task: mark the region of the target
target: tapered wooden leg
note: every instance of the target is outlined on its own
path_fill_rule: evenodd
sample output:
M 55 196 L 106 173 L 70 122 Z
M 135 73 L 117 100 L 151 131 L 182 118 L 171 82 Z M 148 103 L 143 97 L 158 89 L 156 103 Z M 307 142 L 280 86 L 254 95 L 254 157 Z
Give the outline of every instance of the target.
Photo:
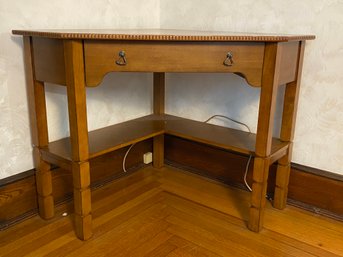
M 255 151 L 256 156 L 254 160 L 253 179 L 252 194 L 250 212 L 250 217 L 248 225 L 249 229 L 253 231 L 258 232 L 263 228 L 263 222 L 264 210 L 266 199 L 267 184 L 270 162 L 270 158 L 272 147 L 273 125 L 278 85 L 278 81 L 280 69 L 282 45 L 277 43 L 266 43 L 265 47 L 262 82 L 260 100 L 258 121 Z
M 34 66 L 32 42 L 30 37 L 26 36 L 24 38 L 25 68 L 27 87 L 27 92 L 29 107 L 29 111 L 31 134 L 33 149 L 33 155 L 36 172 L 36 185 L 38 202 L 39 212 L 40 216 L 44 219 L 51 219 L 54 215 L 54 200 L 52 194 L 52 180 L 50 168 L 50 165 L 42 159 L 38 148 L 47 146 L 49 142 L 48 137 L 48 131 L 46 109 L 45 91 L 43 82 L 35 80 L 33 69 Z
M 281 209 L 285 208 L 287 201 L 288 187 L 290 172 L 290 166 L 293 144 L 294 133 L 295 127 L 297 108 L 299 96 L 300 80 L 301 75 L 304 52 L 305 42 L 303 41 L 299 43 L 298 52 L 298 67 L 296 80 L 292 82 L 286 84 L 285 92 L 284 97 L 284 103 L 280 137 L 281 140 L 289 143 L 288 153 L 278 161 L 278 165 L 276 177 L 276 183 L 273 206 L 276 208 Z
M 69 121 L 72 156 L 72 167 L 74 194 L 75 226 L 76 236 L 82 240 L 86 240 L 91 237 L 92 233 L 91 201 L 90 182 L 89 151 L 89 147 L 87 121 L 86 96 L 83 51 L 83 42 L 80 40 L 66 40 L 64 43 L 66 74 L 66 78 L 68 102 Z
M 160 135 L 153 138 L 153 167 L 156 168 L 162 168 L 164 165 L 164 135 Z
M 287 200 L 288 188 L 291 166 L 290 164 L 292 148 L 292 143 L 290 143 L 288 151 L 288 153 L 278 161 L 277 171 L 276 174 L 276 182 L 274 196 L 273 206 L 276 208 L 280 209 L 284 209 L 286 206 Z
M 83 240 L 89 239 L 92 235 L 92 227 L 91 204 L 90 177 L 90 171 L 89 162 L 82 163 L 73 163 L 72 170 L 73 176 L 74 198 L 75 223 L 75 229 L 77 237 Z
M 51 219 L 54 215 L 54 200 L 52 194 L 52 179 L 51 175 L 50 164 L 42 160 L 39 156 L 39 151 L 36 147 L 34 150 L 34 154 L 38 160 L 35 161 L 36 165 L 36 183 L 39 211 L 40 216 L 44 219 Z
M 249 221 L 248 225 L 249 229 L 255 232 L 259 232 L 263 226 L 263 222 L 264 210 L 266 199 L 267 184 L 269 169 L 269 159 L 265 158 L 256 157 L 254 161 L 253 180 L 251 200 L 250 215 Z
M 280 209 L 284 209 L 286 207 L 288 190 L 288 184 L 290 172 L 290 165 L 282 165 L 278 164 L 276 180 L 276 185 L 275 189 L 273 206 L 276 208 Z

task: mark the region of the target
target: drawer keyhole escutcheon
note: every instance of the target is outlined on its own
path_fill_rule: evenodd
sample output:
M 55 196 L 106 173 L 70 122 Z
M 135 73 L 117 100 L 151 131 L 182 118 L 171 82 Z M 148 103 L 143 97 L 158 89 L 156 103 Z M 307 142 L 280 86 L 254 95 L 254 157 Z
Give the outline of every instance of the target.
M 123 66 L 125 66 L 127 63 L 125 51 L 122 50 L 118 53 L 119 59 L 118 59 L 114 62 L 118 65 Z
M 225 66 L 232 66 L 234 62 L 233 61 L 233 56 L 232 52 L 229 51 L 227 54 L 226 58 L 223 63 Z

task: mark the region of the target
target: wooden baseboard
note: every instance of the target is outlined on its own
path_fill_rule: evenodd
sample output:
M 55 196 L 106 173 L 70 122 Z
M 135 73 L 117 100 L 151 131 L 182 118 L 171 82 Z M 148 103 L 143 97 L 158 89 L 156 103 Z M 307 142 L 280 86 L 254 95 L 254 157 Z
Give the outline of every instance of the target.
M 227 184 L 242 188 L 244 188 L 243 176 L 248 157 L 172 136 L 165 136 L 165 143 L 166 149 L 165 153 L 166 163 L 188 170 L 213 179 L 219 180 Z M 288 203 L 311 211 L 338 219 L 343 220 L 343 181 L 342 176 L 293 164 L 290 178 Z M 37 214 L 37 204 L 34 171 L 31 170 L 0 181 L 0 230 L 27 218 Z M 119 177 L 126 175 L 122 170 L 122 161 L 127 148 L 119 150 L 91 160 L 91 174 L 92 188 L 99 187 Z M 53 171 L 53 192 L 56 204 L 61 204 L 71 199 L 72 193 L 72 181 L 70 172 L 56 167 Z M 143 165 L 142 156 L 145 152 L 152 151 L 152 140 L 147 140 L 135 145 L 128 156 L 126 165 L 129 171 L 137 169 Z M 272 165 L 269 179 L 268 194 L 273 195 L 276 167 Z M 251 176 L 253 164 L 253 160 L 250 165 L 248 176 L 248 183 L 251 184 Z

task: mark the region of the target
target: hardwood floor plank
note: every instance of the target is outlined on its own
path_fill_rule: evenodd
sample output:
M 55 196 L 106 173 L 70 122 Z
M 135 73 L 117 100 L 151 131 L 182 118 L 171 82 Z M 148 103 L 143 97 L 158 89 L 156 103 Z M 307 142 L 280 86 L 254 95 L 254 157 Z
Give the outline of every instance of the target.
M 174 236 L 167 241 L 177 246 L 179 248 L 174 251 L 170 254 L 178 254 L 175 256 L 185 256 L 190 255 L 188 256 L 207 257 L 220 257 L 220 255 L 218 255 L 204 248 L 189 241 L 174 235 Z M 179 249 L 183 250 L 179 252 L 178 251 Z
M 192 255 L 186 251 L 182 248 L 178 248 L 176 249 L 167 255 L 165 256 L 168 257 L 181 257 L 179 256 L 186 257 L 193 257 L 197 255 Z M 203 254 L 202 256 L 204 256 Z
M 149 257 L 157 257 L 166 256 L 178 248 L 176 245 L 172 244 L 167 241 L 165 242 L 144 256 Z
M 147 192 L 152 191 L 156 193 L 161 192 L 159 188 L 159 184 L 156 182 L 152 182 L 142 181 L 129 188 L 126 190 L 121 191 L 113 197 L 109 194 L 103 198 L 107 201 L 100 200 L 98 205 L 93 206 L 96 207 L 96 212 L 94 212 L 94 216 L 96 219 L 96 217 L 104 214 L 128 202 L 129 202 L 135 198 L 140 196 Z
M 170 225 L 162 219 L 165 217 L 161 217 L 161 220 L 154 221 L 150 223 L 144 225 L 139 229 L 135 231 L 134 230 L 122 237 L 117 241 L 115 249 L 107 253 L 106 256 L 118 256 L 124 257 L 131 256 L 135 256 L 136 251 L 135 247 L 144 244 L 149 240 L 154 237 L 158 234 L 164 232 Z M 136 242 L 133 245 L 132 242 Z
M 150 256 L 150 253 L 163 244 L 171 237 L 173 236 L 172 234 L 167 232 L 164 230 L 156 235 L 152 238 L 146 241 L 145 243 L 141 244 L 135 248 L 133 249 L 133 253 L 126 256 L 139 257 Z
M 67 224 L 65 220 L 61 221 L 61 226 L 53 228 L 49 233 L 44 233 L 46 234 L 41 235 L 33 240 L 30 240 L 22 245 L 6 254 L 3 255 L 3 257 L 7 257 L 26 256 L 38 256 L 36 255 L 32 255 L 29 253 L 34 252 L 35 252 L 37 248 L 37 245 L 39 250 L 41 245 L 42 246 L 43 246 L 56 239 L 66 234 L 70 233 L 73 229 L 72 225 L 68 222 Z

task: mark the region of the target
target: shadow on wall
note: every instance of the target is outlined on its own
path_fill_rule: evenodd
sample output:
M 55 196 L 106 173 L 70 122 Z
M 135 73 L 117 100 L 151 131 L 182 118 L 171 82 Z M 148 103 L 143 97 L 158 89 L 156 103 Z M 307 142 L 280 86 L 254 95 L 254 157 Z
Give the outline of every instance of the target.
M 152 97 L 152 74 L 148 73 L 109 73 L 104 78 L 101 84 L 94 88 L 87 88 L 87 107 L 88 129 L 89 131 L 125 121 L 152 113 L 152 106 L 151 101 Z M 46 88 L 49 134 L 50 141 L 53 141 L 64 137 L 69 136 L 69 127 L 67 103 L 66 87 L 48 84 Z
M 166 81 L 167 85 L 166 90 L 166 112 L 170 114 L 200 121 L 204 121 L 213 115 L 223 115 L 244 123 L 248 125 L 254 133 L 256 132 L 259 103 L 260 89 L 249 86 L 243 78 L 235 74 L 217 73 L 219 74 L 207 73 L 198 74 L 186 73 L 175 73 L 166 75 Z M 274 136 L 279 136 L 281 123 L 283 104 L 284 86 L 280 86 L 278 94 L 277 105 L 274 121 Z M 220 118 L 216 118 L 210 122 L 214 124 L 244 130 L 246 129 L 242 126 Z

